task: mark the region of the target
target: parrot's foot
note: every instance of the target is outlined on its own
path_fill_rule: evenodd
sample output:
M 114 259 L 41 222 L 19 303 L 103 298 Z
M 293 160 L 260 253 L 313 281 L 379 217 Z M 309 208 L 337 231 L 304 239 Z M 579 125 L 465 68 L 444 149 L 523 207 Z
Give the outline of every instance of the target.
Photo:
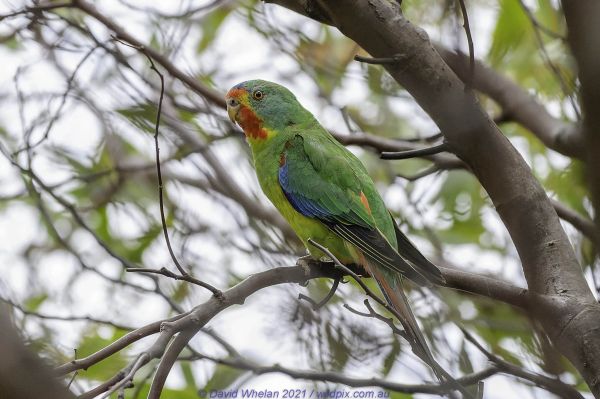
M 301 257 L 296 261 L 296 265 L 302 267 L 304 270 L 306 276 L 310 276 L 310 270 L 311 266 L 312 266 L 319 263 L 320 262 L 311 255 L 306 255 Z

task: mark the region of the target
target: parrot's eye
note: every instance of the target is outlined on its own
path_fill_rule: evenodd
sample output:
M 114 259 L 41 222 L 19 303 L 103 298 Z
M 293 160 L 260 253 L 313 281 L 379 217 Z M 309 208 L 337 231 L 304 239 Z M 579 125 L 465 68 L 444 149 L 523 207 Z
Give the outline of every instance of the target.
M 253 92 L 253 98 L 257 100 L 261 100 L 264 96 L 264 93 L 262 91 L 258 90 L 257 90 Z

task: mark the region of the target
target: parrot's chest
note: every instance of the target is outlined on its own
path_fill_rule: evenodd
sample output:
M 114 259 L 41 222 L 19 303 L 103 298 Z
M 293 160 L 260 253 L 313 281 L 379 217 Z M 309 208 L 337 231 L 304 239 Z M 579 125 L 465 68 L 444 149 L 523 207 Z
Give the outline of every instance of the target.
M 255 164 L 259 183 L 264 193 L 301 238 L 305 240 L 304 235 L 314 233 L 314 230 L 328 230 L 322 223 L 315 219 L 307 217 L 296 211 L 288 200 L 280 185 L 278 172 L 279 168 L 278 162 L 270 162 L 266 165 L 262 162 Z

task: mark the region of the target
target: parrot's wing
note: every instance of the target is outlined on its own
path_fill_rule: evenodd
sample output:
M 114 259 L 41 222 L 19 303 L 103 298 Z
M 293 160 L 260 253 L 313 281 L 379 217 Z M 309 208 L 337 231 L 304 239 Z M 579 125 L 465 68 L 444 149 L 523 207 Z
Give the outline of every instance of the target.
M 280 157 L 279 182 L 283 192 L 294 209 L 305 216 L 318 219 L 335 233 L 358 248 L 369 260 L 387 269 L 397 272 L 421 285 L 431 285 L 425 274 L 403 259 L 378 229 L 370 212 L 368 201 L 362 189 L 361 172 L 350 157 L 331 142 L 322 143 L 296 134 L 286 144 Z
M 431 262 L 421 253 L 401 230 L 391 214 L 393 224 L 398 246 L 398 250 L 407 260 L 413 264 L 418 265 L 424 275 L 431 281 L 439 285 L 445 284 L 445 280 L 439 268 Z

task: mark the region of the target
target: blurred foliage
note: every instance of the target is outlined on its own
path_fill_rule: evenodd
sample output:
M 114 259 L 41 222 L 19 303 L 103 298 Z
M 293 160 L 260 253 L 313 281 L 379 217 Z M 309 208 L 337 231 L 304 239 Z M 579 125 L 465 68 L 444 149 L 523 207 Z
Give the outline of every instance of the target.
M 77 356 L 83 358 L 125 334 L 119 324 L 138 326 L 195 306 L 206 294 L 184 283 L 125 273 L 122 260 L 137 266 L 173 268 L 165 249 L 158 211 L 153 141 L 159 80 L 143 56 L 113 40 L 80 12 L 65 8 L 31 23 L 26 16 L 10 21 L 0 35 L 0 52 L 17 61 L 14 76 L 2 75 L 0 143 L 23 165 L 32 169 L 50 188 L 34 184 L 38 197 L 8 163 L 2 163 L 0 212 L 8 218 L 12 211 L 26 212 L 33 221 L 50 220 L 11 250 L 12 280 L 0 279 L 4 294 L 29 312 L 44 314 L 93 314 L 108 322 L 76 324 L 64 334 L 66 323 L 14 313 L 33 348 L 56 363 Z M 128 1 L 111 2 L 111 17 L 203 83 L 221 92 L 238 80 L 263 75 L 295 89 L 328 128 L 339 133 L 366 132 L 387 138 L 414 139 L 435 135 L 436 129 L 405 91 L 378 66 L 355 63 L 352 56 L 365 53 L 338 31 L 257 1 L 230 2 L 226 1 L 180 1 L 174 6 Z M 222 112 L 167 75 L 160 144 L 165 178 L 165 211 L 176 254 L 193 275 L 225 288 L 264 268 L 292 263 L 303 250 L 268 219 L 258 219 L 251 206 L 274 212 L 257 187 L 246 145 Z M 497 275 L 523 285 L 514 248 L 476 178 L 466 171 L 439 172 L 412 183 L 403 179 L 430 166 L 424 159 L 383 163 L 367 149 L 352 148 L 364 161 L 403 228 L 425 252 L 466 268 L 492 270 Z M 286 347 L 293 367 L 352 372 L 395 378 L 417 363 L 410 350 L 384 323 L 348 312 L 343 303 L 364 312 L 361 291 L 355 284 L 345 284 L 327 306 L 316 313 L 289 288 L 270 291 L 269 296 L 246 305 L 272 346 L 256 362 L 279 363 L 279 347 Z M 554 0 L 479 0 L 469 2 L 477 56 L 536 95 L 561 119 L 575 121 L 575 71 L 565 43 L 565 22 Z M 572 367 L 561 358 L 527 316 L 504 304 L 445 290 L 438 293 L 410 291 L 429 338 L 454 372 L 471 373 L 486 364 L 470 345 L 454 334 L 452 345 L 445 338 L 455 322 L 473 331 L 493 352 L 518 365 L 560 375 L 588 390 Z M 500 126 L 524 156 L 550 195 L 584 215 L 589 211 L 582 164 L 549 151 L 533 135 L 512 122 Z M 197 391 L 252 386 L 254 376 L 245 371 L 209 362 L 180 362 L 174 372 L 180 378 L 163 391 L 163 398 L 198 398 Z M 404 0 L 402 10 L 415 23 L 425 27 L 432 39 L 450 46 L 465 42 L 455 1 Z M 129 361 L 139 348 L 125 350 L 78 374 L 72 387 L 79 392 L 109 378 Z M 586 268 L 592 268 L 595 256 L 590 242 L 571 229 L 569 235 Z M 149 390 L 154 364 L 144 368 L 126 398 L 144 398 Z M 311 282 L 302 292 L 318 300 L 326 295 L 332 282 L 320 280 Z M 75 74 L 74 67 L 97 42 L 105 47 L 87 59 Z M 493 102 L 482 97 L 482 104 L 494 116 L 499 111 Z M 224 349 L 213 343 L 198 346 L 221 355 Z M 416 367 L 413 374 L 429 379 L 422 367 Z M 64 265 L 59 270 L 48 261 L 55 257 Z M 85 225 L 75 219 L 65 203 L 78 213 Z M 412 397 L 394 392 L 391 399 Z M 27 146 L 48 135 L 32 150 Z M 40 82 L 39 89 L 23 83 Z M 320 389 L 333 384 L 315 383 Z

